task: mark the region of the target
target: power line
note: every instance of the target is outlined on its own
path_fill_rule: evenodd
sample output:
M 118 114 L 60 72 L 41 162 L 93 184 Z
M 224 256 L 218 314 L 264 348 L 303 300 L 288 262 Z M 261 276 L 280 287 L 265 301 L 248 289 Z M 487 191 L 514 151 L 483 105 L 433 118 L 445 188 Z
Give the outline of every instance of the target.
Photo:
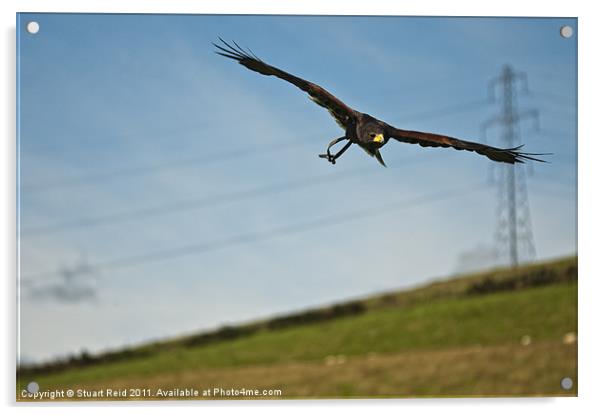
M 565 124 L 568 123 L 573 124 L 573 125 L 577 123 L 577 115 L 574 113 L 567 112 L 560 109 L 550 107 L 545 104 L 537 104 L 542 109 L 542 113 L 550 116 L 545 118 L 550 118 L 556 122 L 561 121 Z
M 149 217 L 194 210 L 235 202 L 260 196 L 299 189 L 316 185 L 323 184 L 326 180 L 335 181 L 346 180 L 358 176 L 375 173 L 375 169 L 368 167 L 341 171 L 293 180 L 270 184 L 247 190 L 231 192 L 159 205 L 154 207 L 135 209 L 103 215 L 84 217 L 57 223 L 21 229 L 21 234 L 31 236 L 48 234 L 66 230 L 88 227 L 106 225 Z M 400 159 L 390 165 L 391 170 L 413 164 L 440 159 L 444 157 L 440 156 L 435 158 L 406 158 Z
M 556 93 L 537 90 L 535 91 L 530 90 L 530 94 L 536 97 L 540 97 L 548 99 L 546 102 L 554 103 L 556 104 L 569 106 L 571 108 L 576 112 L 576 97 L 570 98 Z
M 550 184 L 554 184 L 557 186 L 574 189 L 576 190 L 578 185 L 576 177 L 572 177 L 562 176 L 560 177 L 548 174 L 543 173 L 539 173 L 533 176 L 532 180 L 537 180 L 546 182 Z
M 573 132 L 557 131 L 544 128 L 541 128 L 534 133 L 537 135 L 543 137 L 554 137 L 567 140 L 574 140 L 576 136 L 576 132 L 574 130 Z
M 451 115 L 465 112 L 479 108 L 491 104 L 491 101 L 487 99 L 480 99 L 480 100 L 465 102 L 466 103 L 457 104 L 437 109 L 424 111 L 402 116 L 396 118 L 402 121 L 411 122 Z
M 187 256 L 193 254 L 202 254 L 239 245 L 244 245 L 276 238 L 283 236 L 307 232 L 315 229 L 330 227 L 363 219 L 367 217 L 374 217 L 379 216 L 403 209 L 448 199 L 487 188 L 483 182 L 477 182 L 470 185 L 429 194 L 409 199 L 358 210 L 331 215 L 295 224 L 278 227 L 264 231 L 253 232 L 213 241 L 188 245 L 172 249 L 161 250 L 99 262 L 95 264 L 87 264 L 87 270 L 98 271 L 122 268 Z M 20 282 L 31 287 L 35 280 L 51 276 L 58 276 L 58 272 L 43 272 L 23 276 Z
M 159 171 L 179 168 L 190 165 L 216 163 L 258 154 L 302 146 L 309 143 L 305 141 L 285 142 L 278 141 L 265 145 L 251 147 L 212 154 L 205 154 L 195 157 L 156 163 L 143 164 L 136 166 L 128 166 L 107 171 L 76 177 L 38 183 L 30 183 L 20 184 L 20 190 L 29 192 L 36 191 L 42 191 L 80 186 L 106 181 L 121 179 L 128 177 L 141 176 Z M 405 121 L 413 121 L 439 117 L 469 111 L 492 103 L 488 100 L 477 100 L 408 115 L 395 118 Z
M 21 184 L 20 191 L 31 191 L 48 190 L 85 185 L 98 182 L 115 179 L 122 179 L 126 177 L 139 176 L 144 175 L 158 171 L 178 168 L 189 165 L 216 163 L 247 156 L 302 146 L 308 144 L 308 142 L 300 141 L 289 142 L 283 141 L 277 141 L 266 145 L 256 146 L 246 148 L 211 154 L 205 154 L 195 157 L 158 163 L 144 164 L 136 166 L 129 166 L 99 173 L 55 181 L 51 181 L 39 183 Z
M 575 195 L 577 191 L 577 187 L 573 186 L 558 186 L 548 181 L 540 181 L 532 192 L 537 194 L 539 192 L 553 192 L 559 195 L 561 194 L 566 197 L 570 197 L 573 202 Z

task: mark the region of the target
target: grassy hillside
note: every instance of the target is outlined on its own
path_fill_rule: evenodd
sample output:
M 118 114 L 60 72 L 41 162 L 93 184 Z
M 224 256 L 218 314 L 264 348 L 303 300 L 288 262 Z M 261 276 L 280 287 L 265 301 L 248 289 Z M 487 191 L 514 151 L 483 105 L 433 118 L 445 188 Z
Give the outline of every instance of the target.
M 576 342 L 572 341 L 577 330 L 577 264 L 574 258 L 510 270 L 502 270 L 437 282 L 414 290 L 392 293 L 253 323 L 100 356 L 87 356 L 70 362 L 20 370 L 18 392 L 31 380 L 39 382 L 41 389 L 90 388 L 197 388 L 238 388 L 281 389 L 283 398 L 306 397 L 366 396 L 493 395 L 576 395 Z M 575 383 L 571 391 L 560 388 L 560 380 L 568 375 Z

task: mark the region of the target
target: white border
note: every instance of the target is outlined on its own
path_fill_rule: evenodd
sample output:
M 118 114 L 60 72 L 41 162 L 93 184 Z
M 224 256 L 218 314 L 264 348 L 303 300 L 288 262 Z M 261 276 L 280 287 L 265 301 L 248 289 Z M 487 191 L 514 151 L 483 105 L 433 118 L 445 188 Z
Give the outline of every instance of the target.
M 305 0 L 301 2 L 286 2 L 274 0 L 227 0 L 208 2 L 181 0 L 103 0 L 51 0 L 5 0 L 0 3 L 2 11 L 2 77 L 4 96 L 0 102 L 4 136 L 2 153 L 2 212 L 4 236 L 1 240 L 0 262 L 4 267 L 4 302 L 2 356 L 4 360 L 0 386 L 3 404 L 10 406 L 14 400 L 14 362 L 16 325 L 14 284 L 16 248 L 15 243 L 15 43 L 14 30 L 17 11 L 33 12 L 209 13 L 264 14 L 413 15 L 498 16 L 566 16 L 579 18 L 579 269 L 579 399 L 443 399 L 390 401 L 356 401 L 232 402 L 204 403 L 194 406 L 186 402 L 167 408 L 163 405 L 137 405 L 127 404 L 111 405 L 112 410 L 157 413 L 178 409 L 196 413 L 200 410 L 243 409 L 255 412 L 290 410 L 299 413 L 315 408 L 333 409 L 344 405 L 346 412 L 365 413 L 370 405 L 381 411 L 420 410 L 429 413 L 475 413 L 502 414 L 519 409 L 548 413 L 591 412 L 600 407 L 598 395 L 601 341 L 597 321 L 601 314 L 599 298 L 601 277 L 596 271 L 598 248 L 594 238 L 601 231 L 599 214 L 602 210 L 597 194 L 601 188 L 599 170 L 602 138 L 596 121 L 600 118 L 600 85 L 599 76 L 602 72 L 599 49 L 602 21 L 593 1 L 546 1 L 508 0 L 492 2 L 466 0 L 405 2 L 386 0 L 349 0 L 341 1 Z M 83 406 L 61 407 L 47 405 L 42 409 L 51 413 L 81 412 Z M 33 407 L 17 408 L 11 406 L 8 411 L 33 412 Z M 105 412 L 105 405 L 85 408 L 92 412 Z
M 372 0 L 368 2 L 360 0 L 335 0 L 331 1 L 315 0 L 305 0 L 301 2 L 284 2 L 276 0 L 233 0 L 194 2 L 186 0 L 174 0 L 167 2 L 163 0 L 147 0 L 143 1 L 127 0 L 113 0 L 99 1 L 89 0 L 85 2 L 74 0 L 56 0 L 49 2 L 38 0 L 22 0 L 3 3 L 14 4 L 18 10 L 11 7 L 14 11 L 31 12 L 85 12 L 124 13 L 197 13 L 252 14 L 300 14 L 369 15 L 431 15 L 454 16 L 560 16 L 566 17 L 589 14 L 589 6 L 586 2 L 574 1 L 570 2 L 554 0 L 546 1 L 545 6 L 538 2 L 531 2 L 523 0 L 508 0 L 493 3 L 467 0 L 456 0 L 452 2 L 441 0 L 426 0 L 419 2 L 408 2 L 384 0 Z

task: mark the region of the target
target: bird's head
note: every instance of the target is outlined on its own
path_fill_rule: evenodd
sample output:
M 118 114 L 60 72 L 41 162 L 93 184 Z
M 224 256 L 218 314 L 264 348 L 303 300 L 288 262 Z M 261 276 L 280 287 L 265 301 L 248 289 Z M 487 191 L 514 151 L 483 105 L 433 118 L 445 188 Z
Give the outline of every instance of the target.
M 368 123 L 361 128 L 360 135 L 360 141 L 368 147 L 372 148 L 377 149 L 381 147 L 386 144 L 387 138 L 383 127 L 376 123 Z

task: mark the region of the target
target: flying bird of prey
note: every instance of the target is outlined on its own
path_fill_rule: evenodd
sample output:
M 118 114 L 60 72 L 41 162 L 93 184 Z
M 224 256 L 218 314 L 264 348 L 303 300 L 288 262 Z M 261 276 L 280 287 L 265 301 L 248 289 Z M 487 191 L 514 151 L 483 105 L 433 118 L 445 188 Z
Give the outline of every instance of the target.
M 305 91 L 314 102 L 327 109 L 345 133 L 342 137 L 336 138 L 329 143 L 326 153 L 318 156 L 326 159 L 333 164 L 354 143 L 358 145 L 371 156 L 376 158 L 382 165 L 386 166 L 379 151 L 391 138 L 401 142 L 421 145 L 423 147 L 452 147 L 457 150 L 463 150 L 472 151 L 485 156 L 494 161 L 513 164 L 522 163 L 526 160 L 544 161 L 531 156 L 544 154 L 526 153 L 520 152 L 521 146 L 504 149 L 494 147 L 479 143 L 462 140 L 444 135 L 399 129 L 369 115 L 352 109 L 336 97 L 320 86 L 288 73 L 266 63 L 260 59 L 250 50 L 246 51 L 235 42 L 231 45 L 219 37 L 222 44 L 212 44 L 217 48 L 216 53 L 220 55 L 234 60 L 251 70 L 267 76 L 275 76 L 288 82 Z M 330 150 L 334 145 L 344 140 L 348 141 L 334 156 Z

